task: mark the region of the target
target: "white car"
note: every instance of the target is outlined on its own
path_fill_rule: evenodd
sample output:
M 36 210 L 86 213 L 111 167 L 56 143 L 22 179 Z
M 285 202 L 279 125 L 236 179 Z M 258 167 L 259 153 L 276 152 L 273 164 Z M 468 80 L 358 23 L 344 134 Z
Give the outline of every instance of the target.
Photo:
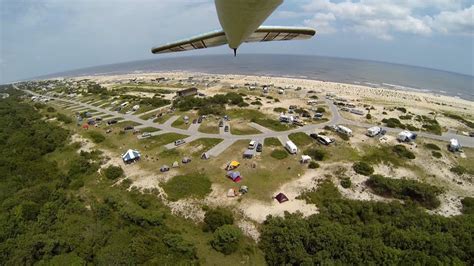
M 257 144 L 257 142 L 253 140 L 251 141 L 250 142 L 248 148 L 248 149 L 252 150 L 255 149 L 255 148 Z

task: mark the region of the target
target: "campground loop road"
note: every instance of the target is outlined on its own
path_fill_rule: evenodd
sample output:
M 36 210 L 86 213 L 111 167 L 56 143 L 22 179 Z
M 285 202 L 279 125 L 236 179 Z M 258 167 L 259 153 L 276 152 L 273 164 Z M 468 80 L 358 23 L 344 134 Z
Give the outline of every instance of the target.
M 223 139 L 223 141 L 207 152 L 211 156 L 217 156 L 224 151 L 235 142 L 241 140 L 259 140 L 263 142 L 265 138 L 278 138 L 283 146 L 291 133 L 303 132 L 309 134 L 321 129 L 328 125 L 335 125 L 339 124 L 364 128 L 369 128 L 376 125 L 348 120 L 342 117 L 337 108 L 331 101 L 327 100 L 326 101 L 330 108 L 332 116 L 330 120 L 324 123 L 308 125 L 286 131 L 274 131 L 257 124 L 250 123 L 250 126 L 259 129 L 263 133 L 248 135 L 234 135 L 229 132 L 221 132 L 217 134 L 212 134 L 199 132 L 196 126 L 191 125 L 188 130 L 176 128 L 171 126 L 173 122 L 180 118 L 180 116 L 174 116 L 161 125 L 150 120 L 145 120 L 140 118 L 143 114 L 136 115 L 119 113 L 87 103 L 56 97 L 46 96 L 27 90 L 22 90 L 34 96 L 46 97 L 68 104 L 67 109 L 74 110 L 93 110 L 104 114 L 113 116 L 113 118 L 120 118 L 140 124 L 139 128 L 144 128 L 149 127 L 161 130 L 151 135 L 159 135 L 167 133 L 175 133 L 190 136 L 185 139 L 187 144 L 193 140 L 204 138 L 212 138 Z M 441 135 L 436 135 L 425 132 L 417 132 L 418 136 L 447 142 L 452 138 L 457 138 L 464 147 L 474 147 L 474 138 L 469 137 L 448 132 Z M 391 133 L 398 133 L 402 129 L 390 128 L 384 128 Z M 174 142 L 164 146 L 169 149 L 174 148 Z

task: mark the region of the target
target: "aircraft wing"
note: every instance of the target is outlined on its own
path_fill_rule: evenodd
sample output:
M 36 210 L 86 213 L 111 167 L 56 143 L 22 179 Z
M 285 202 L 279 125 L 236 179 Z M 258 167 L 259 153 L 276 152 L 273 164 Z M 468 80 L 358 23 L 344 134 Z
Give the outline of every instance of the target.
M 174 52 L 178 52 L 215 47 L 227 44 L 227 39 L 224 31 L 214 31 L 200 35 L 187 39 L 183 40 L 157 47 L 152 48 L 152 53 L 155 54 L 169 53 Z
M 260 26 L 254 33 L 249 36 L 245 42 L 259 42 L 276 41 L 299 40 L 303 40 L 312 38 L 316 34 L 315 30 L 311 28 L 301 27 L 288 27 L 266 26 Z

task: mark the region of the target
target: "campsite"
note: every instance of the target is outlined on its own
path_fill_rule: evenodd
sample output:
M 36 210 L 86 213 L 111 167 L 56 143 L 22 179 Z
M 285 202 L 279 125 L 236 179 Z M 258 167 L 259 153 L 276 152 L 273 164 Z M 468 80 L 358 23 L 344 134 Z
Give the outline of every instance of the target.
M 402 200 L 378 193 L 367 183 L 373 174 L 396 180 L 406 180 L 445 188 L 445 192 L 437 196 L 440 202 L 438 207 L 425 211 L 449 217 L 462 214 L 461 199 L 473 194 L 472 165 L 474 150 L 466 139 L 457 135 L 447 139 L 408 129 L 388 127 L 384 124 L 356 124 L 362 118 L 348 120 L 344 111 L 322 92 L 312 92 L 308 89 L 285 89 L 285 97 L 275 101 L 280 94 L 271 87 L 263 97 L 260 91 L 251 90 L 244 86 L 229 88 L 226 84 L 237 81 L 229 79 L 209 88 L 198 85 L 198 92 L 205 91 L 209 101 L 243 101 L 242 106 L 230 104 L 216 105 L 204 115 L 194 104 L 204 104 L 200 100 L 185 102 L 173 107 L 174 92 L 183 88 L 175 84 L 157 88 L 168 91 L 163 98 L 169 100 L 170 104 L 151 109 L 139 101 L 108 98 L 97 99 L 94 95 L 69 98 L 56 97 L 55 101 L 48 102 L 56 111 L 52 114 L 45 108 L 37 110 L 42 115 L 49 116 L 50 121 L 71 132 L 73 142 L 89 152 L 97 150 L 102 154 L 100 168 L 101 173 L 110 167 L 118 167 L 124 172 L 117 179 L 92 179 L 89 184 L 99 183 L 107 187 L 148 195 L 170 210 L 172 214 L 194 224 L 202 223 L 207 209 L 222 208 L 231 210 L 236 223 L 248 241 L 258 241 L 261 236 L 259 230 L 269 215 L 282 217 L 287 213 L 301 213 L 304 218 L 319 214 L 323 198 L 340 193 L 344 199 L 388 203 Z M 315 193 L 326 180 L 335 186 L 330 195 Z M 307 103 L 306 95 L 316 96 L 320 101 Z M 305 124 L 292 123 L 297 115 Z M 119 112 L 113 110 L 128 102 Z M 189 96 L 204 100 L 205 96 Z M 262 101 L 261 106 L 251 102 Z M 122 114 L 123 108 L 129 108 Z M 363 103 L 355 102 L 360 107 Z

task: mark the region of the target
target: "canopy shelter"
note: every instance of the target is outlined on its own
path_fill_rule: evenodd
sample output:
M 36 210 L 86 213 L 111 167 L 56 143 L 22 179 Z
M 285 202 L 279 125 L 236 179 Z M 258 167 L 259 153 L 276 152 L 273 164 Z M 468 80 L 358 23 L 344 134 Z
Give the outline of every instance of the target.
M 237 171 L 233 172 L 234 171 L 229 171 L 228 170 L 227 175 L 232 181 L 236 182 L 240 182 L 242 178 L 241 173 Z
M 232 170 L 238 168 L 240 165 L 241 164 L 237 161 L 231 161 L 231 162 L 227 164 L 226 170 Z
M 282 194 L 284 193 L 279 193 L 279 194 L 275 196 L 275 198 L 279 203 L 283 203 L 284 202 L 289 201 L 289 200 L 286 195 Z
M 124 163 L 132 163 L 140 159 L 141 155 L 139 151 L 130 149 L 122 155 L 122 160 L 123 158 Z
M 206 160 L 210 159 L 210 157 L 208 153 L 204 153 L 201 155 L 201 159 Z
M 172 165 L 173 168 L 175 168 L 179 167 L 179 164 L 176 160 Z

